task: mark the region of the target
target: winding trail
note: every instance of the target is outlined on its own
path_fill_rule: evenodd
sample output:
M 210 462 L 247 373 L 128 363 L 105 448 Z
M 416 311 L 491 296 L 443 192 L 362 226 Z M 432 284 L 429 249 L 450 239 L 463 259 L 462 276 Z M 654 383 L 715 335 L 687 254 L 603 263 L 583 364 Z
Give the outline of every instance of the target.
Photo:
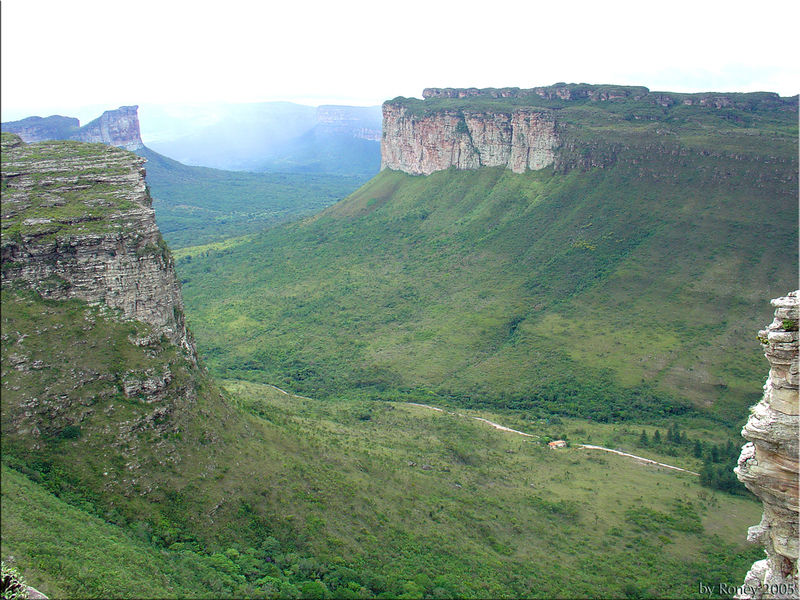
M 659 462 L 649 459 L 617 450 L 607 448 L 593 445 L 581 444 L 578 448 L 587 449 L 599 450 L 614 453 L 619 455 L 633 458 L 641 462 L 671 469 L 691 474 L 699 477 L 699 473 L 671 465 Z
M 699 476 L 699 473 L 639 456 L 617 450 L 594 445 L 584 444 L 579 444 L 578 448 L 583 449 L 604 451 L 627 457 L 632 458 L 646 464 L 649 464 Z M 410 402 L 404 404 L 422 407 L 452 415 L 468 418 L 486 423 L 499 430 L 517 434 L 528 437 L 538 437 L 531 434 L 509 428 L 484 418 L 445 411 L 443 409 L 429 405 Z
M 581 444 L 577 446 L 579 449 L 596 450 L 604 451 L 631 458 L 646 464 L 662 467 L 689 474 L 699 476 L 699 473 L 639 456 L 617 450 L 599 446 L 587 444 Z M 420 407 L 452 415 L 475 420 L 483 422 L 498 430 L 516 434 L 527 437 L 534 438 L 538 436 L 510 428 L 499 424 L 484 418 L 447 411 L 441 408 L 426 404 L 410 402 L 406 402 L 402 404 Z M 311 398 L 290 393 L 276 386 L 268 384 L 272 388 L 286 395 L 304 399 L 314 400 Z

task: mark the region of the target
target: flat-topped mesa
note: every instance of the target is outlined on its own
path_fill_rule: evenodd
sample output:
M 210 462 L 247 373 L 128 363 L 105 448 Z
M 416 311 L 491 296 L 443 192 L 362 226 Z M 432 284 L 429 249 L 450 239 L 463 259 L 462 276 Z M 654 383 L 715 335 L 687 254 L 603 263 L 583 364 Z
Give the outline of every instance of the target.
M 152 325 L 157 339 L 164 335 L 196 360 L 196 350 L 184 320 L 182 298 L 171 255 L 158 230 L 145 181 L 144 159 L 116 147 L 70 141 L 50 141 L 27 145 L 12 134 L 2 133 L 2 240 L 2 284 L 17 282 L 30 287 L 46 298 L 60 300 L 76 298 L 90 302 L 101 302 L 121 311 L 124 316 Z
M 143 147 L 138 117 L 138 106 L 123 106 L 114 110 L 105 111 L 100 117 L 81 127 L 78 119 L 54 115 L 46 118 L 30 117 L 19 121 L 2 123 L 2 131 L 19 135 L 24 142 L 29 143 L 51 140 L 74 140 L 101 143 L 133 151 Z
M 425 88 L 422 94 L 424 99 L 433 98 L 508 98 L 519 99 L 535 95 L 548 100 L 567 100 L 588 99 L 594 101 L 613 101 L 631 99 L 639 100 L 646 96 L 650 93 L 647 87 L 639 86 L 625 86 L 558 83 L 554 85 L 523 89 L 514 87 L 498 88 Z
M 754 563 L 747 575 L 739 599 L 798 598 L 798 515 L 800 508 L 798 503 L 800 466 L 798 460 L 800 405 L 798 397 L 798 353 L 799 291 L 771 301 L 776 308 L 774 321 L 757 336 L 765 347 L 765 355 L 770 364 L 770 370 L 761 401 L 751 409 L 751 414 L 741 434 L 749 441 L 743 448 L 735 472 L 746 487 L 762 500 L 764 510 L 761 523 L 748 531 L 748 539 L 764 546 L 768 558 Z
M 562 172 L 574 169 L 608 168 L 616 164 L 641 165 L 643 158 L 696 154 L 734 160 L 751 159 L 762 161 L 783 160 L 770 153 L 770 146 L 758 144 L 734 131 L 740 146 L 733 152 L 713 138 L 724 137 L 717 112 L 724 110 L 723 118 L 733 122 L 747 123 L 765 116 L 787 122 L 797 112 L 798 96 L 782 97 L 774 93 L 692 93 L 652 92 L 645 87 L 559 83 L 554 85 L 527 89 L 513 88 L 425 88 L 422 100 L 398 97 L 383 104 L 382 167 L 422 176 L 448 168 L 475 169 L 482 167 L 505 167 L 516 173 L 547 168 Z M 698 122 L 708 124 L 701 136 L 681 137 L 681 129 L 696 130 Z M 779 134 L 774 137 L 776 145 L 786 140 Z
M 796 108 L 798 104 L 798 96 L 784 97 L 772 92 L 736 93 L 713 92 L 687 93 L 652 91 L 643 86 L 576 84 L 558 83 L 553 85 L 530 88 L 424 88 L 422 95 L 424 99 L 442 99 L 469 98 L 531 100 L 535 99 L 556 102 L 615 102 L 638 101 L 648 104 L 669 107 L 676 105 L 710 107 L 718 109 L 729 108 L 751 109 L 756 108 Z
M 442 110 L 426 115 L 415 115 L 405 106 L 388 102 L 383 105 L 383 130 L 381 146 L 382 160 L 381 169 L 388 168 L 418 175 L 425 175 L 452 167 L 463 169 L 504 166 L 516 173 L 541 169 L 553 164 L 555 157 L 555 149 L 559 142 L 554 115 L 546 109 L 518 108 L 509 113 L 474 110 Z

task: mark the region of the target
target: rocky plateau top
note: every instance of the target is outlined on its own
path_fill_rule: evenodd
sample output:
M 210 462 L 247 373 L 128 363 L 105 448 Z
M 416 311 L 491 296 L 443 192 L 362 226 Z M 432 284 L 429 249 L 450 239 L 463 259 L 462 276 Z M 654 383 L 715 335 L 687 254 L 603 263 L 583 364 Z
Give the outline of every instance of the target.
M 729 133 L 720 134 L 720 116 L 709 117 L 709 113 L 724 113 L 722 119 L 741 124 L 751 122 L 753 113 L 775 115 L 787 123 L 798 109 L 798 96 L 783 97 L 773 93 L 712 93 L 686 94 L 651 91 L 644 87 L 561 83 L 537 88 L 425 88 L 422 100 L 401 97 L 384 103 L 381 148 L 383 169 L 397 170 L 416 175 L 426 175 L 449 168 L 474 169 L 485 167 L 505 167 L 516 173 L 552 168 L 563 171 L 575 168 L 607 167 L 615 163 L 620 155 L 636 146 L 638 155 L 626 159 L 635 163 L 642 156 L 696 152 L 721 156 L 721 149 L 731 145 Z M 713 140 L 702 148 L 682 145 L 678 131 L 685 125 L 695 136 L 698 123 L 709 123 L 702 135 L 727 135 L 722 144 Z M 757 145 L 741 137 L 726 158 L 739 159 Z M 765 148 L 758 148 L 759 160 L 776 161 L 775 155 L 761 156 Z
M 158 230 L 145 181 L 144 159 L 124 150 L 111 146 L 70 141 L 55 141 L 26 144 L 17 136 L 4 133 L 2 137 L 2 283 L 18 282 L 33 288 L 46 298 L 59 300 L 77 298 L 90 302 L 102 302 L 122 312 L 123 316 L 151 324 L 158 336 L 162 334 L 195 357 L 194 345 L 185 325 L 182 299 L 171 255 Z

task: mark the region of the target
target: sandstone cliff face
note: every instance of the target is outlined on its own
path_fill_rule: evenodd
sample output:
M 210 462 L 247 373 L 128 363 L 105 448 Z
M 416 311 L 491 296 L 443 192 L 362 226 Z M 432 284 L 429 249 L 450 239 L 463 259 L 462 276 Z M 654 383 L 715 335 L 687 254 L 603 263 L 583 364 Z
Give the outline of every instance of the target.
M 123 106 L 118 109 L 104 112 L 101 116 L 83 127 L 70 138 L 80 141 L 102 143 L 127 149 L 132 151 L 142 148 L 143 144 L 140 137 L 140 130 L 138 118 L 138 106 Z
M 726 145 L 710 141 L 707 147 L 683 143 L 675 133 L 697 115 L 698 122 L 712 122 L 719 117 L 710 114 L 723 108 L 730 112 L 725 118 L 747 122 L 754 114 L 797 113 L 798 97 L 783 97 L 773 93 L 689 94 L 666 92 L 652 92 L 645 87 L 559 83 L 554 85 L 527 89 L 513 88 L 426 88 L 423 93 L 424 100 L 399 97 L 383 105 L 382 167 L 418 175 L 451 168 L 462 169 L 503 166 L 517 173 L 550 167 L 562 173 L 572 169 L 606 168 L 621 162 L 634 165 L 642 163 L 642 156 L 668 156 L 697 154 L 741 160 L 747 157 L 746 153 L 725 151 Z M 763 146 L 748 157 L 765 162 L 776 160 Z
M 2 163 L 2 283 L 23 282 L 49 299 L 77 298 L 90 302 L 103 302 L 112 308 L 119 309 L 125 317 L 139 320 L 152 325 L 157 335 L 163 335 L 195 357 L 195 348 L 184 321 L 182 299 L 171 256 L 157 228 L 145 182 L 144 159 L 114 147 L 61 141 L 26 145 L 14 136 L 3 134 Z
M 382 167 L 423 175 L 453 167 L 460 169 L 476 169 L 480 167 L 505 166 L 516 173 L 541 169 L 553 164 L 559 140 L 555 120 L 550 111 L 520 107 L 508 113 L 465 110 L 442 110 L 429 115 L 413 115 L 406 107 L 388 102 L 383 107 Z
M 746 578 L 740 598 L 777 598 L 798 597 L 798 499 L 798 428 L 800 416 L 800 401 L 798 397 L 798 292 L 794 291 L 785 297 L 771 301 L 776 308 L 774 321 L 763 331 L 759 332 L 759 338 L 765 346 L 765 354 L 770 364 L 770 371 L 761 401 L 751 409 L 751 415 L 741 434 L 750 441 L 744 446 L 735 470 L 739 479 L 762 500 L 764 511 L 761 523 L 748 531 L 748 539 L 764 546 L 768 558 L 754 564 Z
M 79 128 L 79 119 L 59 116 L 43 117 L 30 117 L 19 121 L 2 123 L 2 131 L 19 135 L 24 142 L 30 143 L 51 140 L 74 140 L 99 143 L 120 147 L 133 151 L 143 147 L 138 118 L 138 106 L 124 106 L 117 109 L 104 112 L 102 116 Z

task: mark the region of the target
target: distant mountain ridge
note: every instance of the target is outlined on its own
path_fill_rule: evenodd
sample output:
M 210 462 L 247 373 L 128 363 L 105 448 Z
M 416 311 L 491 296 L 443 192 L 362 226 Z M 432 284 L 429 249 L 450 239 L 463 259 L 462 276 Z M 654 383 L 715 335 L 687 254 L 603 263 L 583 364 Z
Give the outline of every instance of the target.
M 126 106 L 104 112 L 100 117 L 81 127 L 78 118 L 55 115 L 44 118 L 36 116 L 2 124 L 2 131 L 18 134 L 26 143 L 50 140 L 74 140 L 103 143 L 135 151 L 146 147 L 184 164 L 233 171 L 308 173 L 353 176 L 372 176 L 379 171 L 382 118 L 380 106 L 364 107 L 336 105 L 308 106 L 285 102 L 188 106 L 144 106 L 142 111 L 148 145 L 143 142 L 139 117 L 139 106 Z
M 144 147 L 141 137 L 138 116 L 138 106 L 121 106 L 114 110 L 105 111 L 101 116 L 82 127 L 78 119 L 56 115 L 44 118 L 35 116 L 17 121 L 2 123 L 2 131 L 18 134 L 25 143 L 53 140 L 71 140 L 101 143 L 134 151 Z
M 337 105 L 308 106 L 286 102 L 265 102 L 261 103 L 182 106 L 143 106 L 142 111 L 148 148 L 189 165 L 236 171 L 318 173 L 341 175 L 375 175 L 380 167 L 381 110 L 379 106 L 365 107 Z

